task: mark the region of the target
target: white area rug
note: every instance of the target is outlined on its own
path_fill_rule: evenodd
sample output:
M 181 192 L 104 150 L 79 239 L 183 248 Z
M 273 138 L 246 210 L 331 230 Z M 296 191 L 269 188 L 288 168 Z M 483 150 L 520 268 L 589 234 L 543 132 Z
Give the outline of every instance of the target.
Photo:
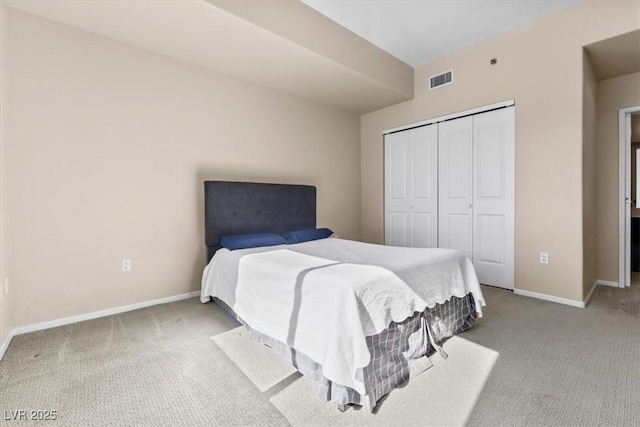
M 375 413 L 369 413 L 364 408 L 352 407 L 343 413 L 339 412 L 335 404 L 321 401 L 315 397 L 313 385 L 307 378 L 301 377 L 270 398 L 274 406 L 295 426 L 358 425 L 395 425 L 416 426 L 421 425 L 460 426 L 465 424 L 480 394 L 498 356 L 497 352 L 459 337 L 453 337 L 443 346 L 449 355 L 447 361 L 437 354 L 431 357 L 434 366 L 411 380 L 408 386 L 393 391 L 379 403 Z M 253 342 L 243 326 L 212 338 L 220 347 L 259 389 L 264 392 L 296 371 L 270 349 L 264 345 Z
M 296 372 L 295 368 L 284 361 L 277 353 L 266 346 L 256 342 L 251 339 L 251 333 L 243 326 L 212 337 L 212 339 L 224 352 L 256 386 L 260 391 L 264 392 L 285 378 Z
M 483 347 L 459 337 L 453 337 L 444 346 L 449 355 L 446 361 L 437 354 L 431 357 L 434 367 L 412 379 L 406 387 L 394 390 L 379 404 L 375 414 L 351 408 L 340 414 L 335 405 L 315 399 L 312 385 L 304 376 L 270 399 L 273 403 L 294 426 L 349 425 L 458 426 L 465 424 L 480 394 L 498 356 L 497 352 Z

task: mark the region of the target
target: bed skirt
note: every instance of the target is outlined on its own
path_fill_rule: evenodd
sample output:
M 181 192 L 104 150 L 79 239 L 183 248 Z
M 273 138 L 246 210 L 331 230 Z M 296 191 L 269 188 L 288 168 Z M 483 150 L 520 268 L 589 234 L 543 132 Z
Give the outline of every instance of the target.
M 405 385 L 409 382 L 412 371 L 412 364 L 434 354 L 436 350 L 431 341 L 438 346 L 442 345 L 447 339 L 471 328 L 477 317 L 473 295 L 469 293 L 463 298 L 453 297 L 448 301 L 414 315 L 399 323 L 394 322 L 386 329 L 376 335 L 365 337 L 371 358 L 370 364 L 361 370 L 367 394 L 363 395 L 350 388 L 333 382 L 325 377 L 322 372 L 322 366 L 303 354 L 283 343 L 254 330 L 248 325 L 226 304 L 217 298 L 211 298 L 250 331 L 253 339 L 270 347 L 291 364 L 301 373 L 314 383 L 318 398 L 340 405 L 357 404 L 372 410 L 380 399 L 394 389 Z

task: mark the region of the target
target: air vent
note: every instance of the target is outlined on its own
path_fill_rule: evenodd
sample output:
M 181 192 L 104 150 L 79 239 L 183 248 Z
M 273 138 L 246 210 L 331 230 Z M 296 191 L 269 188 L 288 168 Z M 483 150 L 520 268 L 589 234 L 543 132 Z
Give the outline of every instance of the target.
M 430 77 L 429 82 L 429 90 L 434 89 L 441 86 L 447 85 L 452 83 L 453 77 L 453 72 L 454 71 L 450 70 L 440 74 Z

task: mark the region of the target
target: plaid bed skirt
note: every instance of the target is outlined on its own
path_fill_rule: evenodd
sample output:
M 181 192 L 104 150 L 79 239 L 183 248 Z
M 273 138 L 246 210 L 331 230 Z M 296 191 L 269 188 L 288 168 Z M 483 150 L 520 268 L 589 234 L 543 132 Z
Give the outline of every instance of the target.
M 394 389 L 403 386 L 409 382 L 412 362 L 433 355 L 436 351 L 429 338 L 429 332 L 437 346 L 442 345 L 447 339 L 468 329 L 474 324 L 477 317 L 473 295 L 469 293 L 463 298 L 453 297 L 448 301 L 414 315 L 399 323 L 394 323 L 377 335 L 365 337 L 371 357 L 369 365 L 363 368 L 362 373 L 367 394 L 363 395 L 349 387 L 334 383 L 323 375 L 321 365 L 287 345 L 252 329 L 224 302 L 216 298 L 211 298 L 229 314 L 246 326 L 252 335 L 252 339 L 270 347 L 291 364 L 301 373 L 314 383 L 317 396 L 321 399 L 332 402 L 338 405 L 355 404 L 364 406 L 372 410 L 380 399 Z

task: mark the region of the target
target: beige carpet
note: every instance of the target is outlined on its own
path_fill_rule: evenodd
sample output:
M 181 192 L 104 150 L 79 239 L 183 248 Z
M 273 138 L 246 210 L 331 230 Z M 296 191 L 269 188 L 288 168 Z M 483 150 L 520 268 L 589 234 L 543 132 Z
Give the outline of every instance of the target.
M 414 378 L 406 387 L 394 390 L 376 409 L 376 413 L 371 413 L 359 408 L 351 408 L 343 413 L 337 411 L 335 405 L 315 399 L 312 383 L 303 377 L 271 398 L 271 402 L 281 411 L 294 426 L 322 426 L 326 425 L 345 426 L 359 425 L 384 426 L 417 426 L 421 425 L 448 426 L 461 426 L 465 424 L 480 394 L 498 356 L 496 352 L 460 338 L 453 338 L 445 344 L 445 349 L 450 355 L 446 361 L 438 355 L 432 356 L 433 367 Z
M 81 426 L 195 426 L 216 425 L 283 426 L 293 424 L 337 424 L 436 425 L 456 425 L 465 422 L 470 426 L 633 426 L 640 420 L 640 288 L 621 289 L 598 286 L 589 307 L 580 309 L 519 296 L 503 290 L 483 288 L 488 303 L 484 316 L 472 329 L 446 344 L 450 360 L 433 357 L 435 366 L 419 376 L 405 388 L 392 392 L 374 415 L 349 409 L 343 414 L 311 397 L 309 385 L 295 373 L 271 386 L 284 372 L 269 378 L 260 363 L 247 365 L 225 338 L 210 339 L 240 326 L 215 304 L 202 304 L 195 298 L 15 337 L 0 364 L 0 425 L 13 426 L 24 424 L 2 419 L 5 410 L 57 410 L 59 419 L 46 425 Z M 476 388 L 462 399 L 452 400 L 461 379 Z M 481 351 L 473 363 L 464 354 L 476 344 Z M 428 396 L 420 405 L 433 405 L 431 410 L 416 408 L 414 402 Z M 442 387 L 433 394 L 428 384 L 439 381 Z M 459 363 L 464 375 L 450 373 Z M 31 422 L 24 425 L 45 425 Z
M 640 288 L 640 272 L 632 272 L 631 275 L 630 286 Z
M 241 326 L 228 332 L 211 337 L 214 341 L 258 389 L 263 392 L 266 391 L 298 371 L 293 366 L 285 362 L 277 353 L 266 346 L 256 342 L 251 339 L 251 334 L 245 327 Z
M 351 425 L 393 425 L 395 421 L 407 425 L 420 425 L 422 420 L 429 419 L 432 425 L 463 425 L 470 414 L 498 355 L 495 351 L 455 336 L 444 345 L 450 356 L 445 360 L 438 355 L 432 356 L 433 367 L 412 379 L 409 385 L 390 394 L 376 409 L 376 413 L 372 414 L 361 408 L 350 409 L 343 413 L 339 412 L 334 404 L 323 402 L 315 397 L 313 385 L 307 378 L 299 376 L 293 383 L 281 388 L 270 400 L 294 426 Z M 260 391 L 266 391 L 277 384 L 287 380 L 295 371 L 271 349 L 253 341 L 244 326 L 212 338 Z
M 238 323 L 212 304 L 204 305 L 194 298 L 15 337 L 0 364 L 0 426 L 32 425 L 61 426 L 203 426 L 214 425 L 233 426 L 288 425 L 287 420 L 240 371 L 209 337 L 237 327 Z M 6 410 L 57 410 L 57 420 L 44 422 L 20 422 L 3 420 Z

